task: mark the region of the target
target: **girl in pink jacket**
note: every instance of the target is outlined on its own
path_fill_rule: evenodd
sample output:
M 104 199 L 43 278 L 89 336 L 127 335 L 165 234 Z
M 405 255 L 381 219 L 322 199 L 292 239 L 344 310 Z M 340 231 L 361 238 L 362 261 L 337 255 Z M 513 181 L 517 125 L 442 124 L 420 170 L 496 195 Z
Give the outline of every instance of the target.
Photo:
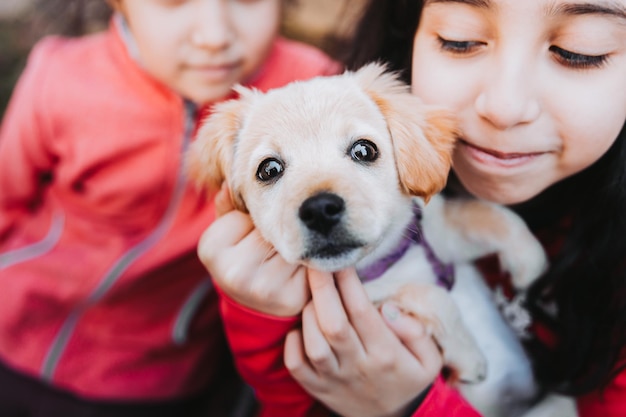
M 184 151 L 193 137 L 201 107 L 228 97 L 234 83 L 243 83 L 265 90 L 296 80 L 337 71 L 337 64 L 315 48 L 278 36 L 282 0 L 234 1 L 211 0 L 175 1 L 149 0 L 109 1 L 116 13 L 108 31 L 80 38 L 47 37 L 34 47 L 5 115 L 0 134 L 0 387 L 0 415 L 191 416 L 203 392 L 221 386 L 217 374 L 228 359 L 211 279 L 195 254 L 198 237 L 214 218 L 212 202 L 187 182 L 182 164 Z

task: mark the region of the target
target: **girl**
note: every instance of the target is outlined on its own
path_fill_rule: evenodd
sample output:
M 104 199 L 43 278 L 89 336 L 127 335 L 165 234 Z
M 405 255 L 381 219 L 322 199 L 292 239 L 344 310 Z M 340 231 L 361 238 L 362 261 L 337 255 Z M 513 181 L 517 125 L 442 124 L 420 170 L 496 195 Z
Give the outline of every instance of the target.
M 180 416 L 203 412 L 203 392 L 211 390 L 219 401 L 218 388 L 227 384 L 218 376 L 223 364 L 229 364 L 211 282 L 194 251 L 201 231 L 213 220 L 213 210 L 207 199 L 186 182 L 180 158 L 193 134 L 200 107 L 227 97 L 234 83 L 245 83 L 263 90 L 304 78 L 337 71 L 337 64 L 316 49 L 278 37 L 282 0 L 110 0 L 116 14 L 107 32 L 80 38 L 46 38 L 35 47 L 5 115 L 0 134 L 0 387 L 0 416 Z
M 626 0 L 425 0 L 372 0 L 367 7 L 355 36 L 349 67 L 355 68 L 371 60 L 386 60 L 412 84 L 412 91 L 429 103 L 449 106 L 459 117 L 462 134 L 454 156 L 454 167 L 447 192 L 456 196 L 466 194 L 511 206 L 527 221 L 551 254 L 551 268 L 529 292 L 527 306 L 533 316 L 535 336 L 529 344 L 539 380 L 548 389 L 576 397 L 580 416 L 620 416 L 626 414 L 626 274 L 624 262 L 626 255 L 626 146 Z M 199 249 L 207 265 L 223 289 L 226 327 L 240 366 L 262 395 L 281 375 L 278 369 L 259 364 L 250 345 L 244 351 L 235 343 L 247 320 L 259 329 L 263 320 L 272 333 L 261 335 L 259 330 L 247 341 L 262 347 L 275 347 L 280 356 L 280 331 L 289 332 L 284 347 L 285 364 L 293 376 L 310 394 L 342 416 L 474 416 L 478 414 L 440 378 L 441 356 L 419 324 L 401 315 L 393 305 L 384 305 L 381 318 L 368 303 L 353 271 L 341 271 L 335 283 L 329 274 L 291 269 L 273 258 L 258 269 L 225 274 L 226 259 L 216 263 L 218 256 L 234 257 L 248 245 L 255 232 L 241 213 L 227 213 L 208 230 Z M 483 265 L 490 282 L 507 287 L 506 277 L 497 274 L 497 265 Z M 302 329 L 289 330 L 297 320 L 269 316 L 295 314 L 302 307 Z M 299 286 L 307 275 L 312 301 L 305 301 Z M 220 251 L 211 241 L 217 232 L 229 237 Z M 265 314 L 245 316 L 237 301 Z M 280 308 L 261 299 L 259 293 L 271 298 Z M 268 287 L 259 292 L 258 280 Z M 288 301 L 287 290 L 296 295 Z

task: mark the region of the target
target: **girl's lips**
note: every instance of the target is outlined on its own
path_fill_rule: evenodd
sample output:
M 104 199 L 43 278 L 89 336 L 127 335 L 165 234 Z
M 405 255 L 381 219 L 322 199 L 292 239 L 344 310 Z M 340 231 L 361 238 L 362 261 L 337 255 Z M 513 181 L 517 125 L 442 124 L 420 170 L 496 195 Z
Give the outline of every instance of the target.
M 471 144 L 461 139 L 460 143 L 469 155 L 473 159 L 483 164 L 510 167 L 522 165 L 531 161 L 546 153 L 544 152 L 512 153 L 506 153 L 490 149 L 482 148 Z
M 217 79 L 228 78 L 230 74 L 238 68 L 238 62 L 228 63 L 212 65 L 193 65 L 189 67 L 206 77 L 210 79 Z

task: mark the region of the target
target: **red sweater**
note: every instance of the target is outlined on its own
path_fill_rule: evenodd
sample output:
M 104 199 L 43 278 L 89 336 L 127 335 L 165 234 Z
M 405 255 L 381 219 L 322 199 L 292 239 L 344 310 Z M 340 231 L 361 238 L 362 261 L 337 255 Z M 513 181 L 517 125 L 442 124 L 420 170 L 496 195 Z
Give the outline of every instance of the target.
M 128 52 L 114 23 L 108 31 L 79 39 L 47 38 L 35 47 L 6 112 L 0 132 L 0 360 L 12 368 L 88 398 L 123 400 L 173 399 L 197 392 L 208 384 L 223 357 L 224 343 L 214 290 L 207 273 L 195 254 L 198 237 L 214 218 L 212 204 L 187 183 L 182 166 L 182 155 L 193 134 L 196 116 L 195 107 L 145 73 Z M 338 70 L 337 64 L 315 48 L 280 38 L 250 85 L 263 90 Z

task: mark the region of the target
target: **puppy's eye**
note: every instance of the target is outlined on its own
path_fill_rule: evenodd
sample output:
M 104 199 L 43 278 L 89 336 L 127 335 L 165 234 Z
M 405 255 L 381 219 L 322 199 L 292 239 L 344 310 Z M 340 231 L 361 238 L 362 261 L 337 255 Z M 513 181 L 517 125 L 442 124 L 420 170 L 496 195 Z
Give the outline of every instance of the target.
M 269 158 L 263 161 L 258 167 L 256 177 L 261 181 L 266 182 L 274 180 L 281 176 L 284 170 L 284 166 L 282 162 L 274 158 Z
M 353 144 L 349 150 L 349 153 L 352 159 L 358 162 L 371 162 L 375 161 L 378 157 L 378 150 L 375 144 L 368 140 L 364 139 L 360 139 Z

